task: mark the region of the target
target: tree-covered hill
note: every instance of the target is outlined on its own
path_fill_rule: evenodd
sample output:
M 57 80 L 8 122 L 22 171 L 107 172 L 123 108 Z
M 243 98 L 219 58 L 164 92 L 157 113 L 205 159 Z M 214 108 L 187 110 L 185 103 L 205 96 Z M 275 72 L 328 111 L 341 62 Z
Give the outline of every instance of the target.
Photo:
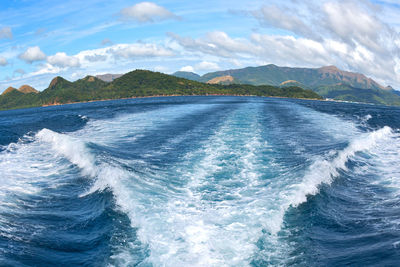
M 82 79 L 72 82 L 66 80 L 61 77 L 57 77 L 52 80 L 48 88 L 41 92 L 37 93 L 23 93 L 16 90 L 13 90 L 0 96 L 0 110 L 42 106 L 49 105 L 100 100 L 152 96 L 185 95 L 245 95 L 268 96 L 298 98 L 321 99 L 318 94 L 310 90 L 306 90 L 299 87 L 287 87 L 283 88 L 267 85 L 259 86 L 240 84 L 224 85 L 212 84 L 208 84 L 155 72 L 144 70 L 135 70 L 124 75 L 110 82 L 106 82 L 92 76 L 88 76 Z

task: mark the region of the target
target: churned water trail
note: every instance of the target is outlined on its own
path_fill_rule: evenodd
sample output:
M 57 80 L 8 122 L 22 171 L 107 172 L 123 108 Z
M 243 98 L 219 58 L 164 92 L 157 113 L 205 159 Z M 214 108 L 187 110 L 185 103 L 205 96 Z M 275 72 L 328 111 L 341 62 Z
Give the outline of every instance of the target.
M 400 140 L 399 133 L 400 123 L 392 113 L 400 115 L 399 110 L 339 103 L 328 104 L 316 101 L 292 101 L 281 99 L 222 97 L 172 97 L 160 99 L 137 100 L 82 104 L 57 111 L 62 118 L 80 121 L 79 127 L 65 126 L 60 128 L 49 119 L 43 118 L 39 128 L 29 126 L 16 143 L 13 133 L 0 152 L 1 183 L 0 188 L 0 265 L 12 265 L 164 266 L 181 266 L 352 265 L 392 265 L 399 260 L 400 188 L 398 171 Z M 2 120 L 17 136 L 22 124 L 6 116 Z M 386 121 L 379 124 L 375 118 L 385 113 Z

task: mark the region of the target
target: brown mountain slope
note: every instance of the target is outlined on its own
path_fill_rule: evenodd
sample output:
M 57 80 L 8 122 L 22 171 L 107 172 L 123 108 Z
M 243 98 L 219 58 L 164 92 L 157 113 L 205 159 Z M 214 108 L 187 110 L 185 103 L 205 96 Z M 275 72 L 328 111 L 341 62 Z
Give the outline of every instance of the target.
M 373 88 L 377 89 L 390 90 L 390 88 L 382 86 L 376 82 L 372 79 L 365 76 L 364 74 L 346 71 L 340 70 L 336 66 L 328 66 L 322 67 L 317 69 L 318 73 L 320 73 L 322 79 L 335 79 L 337 80 L 355 87 L 364 88 Z
M 229 83 L 233 83 L 234 79 L 232 76 L 228 75 L 224 76 L 216 77 L 206 82 L 209 84 L 220 84 L 225 83 L 223 84 Z
M 28 93 L 39 93 L 39 91 L 38 91 L 32 87 L 28 85 L 24 85 L 22 86 L 17 90 L 25 94 Z
M 14 90 L 18 90 L 17 89 L 13 87 L 9 87 L 1 94 L 4 95 Z

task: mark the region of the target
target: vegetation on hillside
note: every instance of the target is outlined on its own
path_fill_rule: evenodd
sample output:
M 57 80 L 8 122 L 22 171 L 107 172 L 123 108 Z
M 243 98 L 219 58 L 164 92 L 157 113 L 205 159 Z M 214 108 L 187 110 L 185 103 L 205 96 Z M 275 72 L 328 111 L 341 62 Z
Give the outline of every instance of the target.
M 324 97 L 339 100 L 343 100 L 388 105 L 400 105 L 399 93 L 389 86 L 385 87 L 362 74 L 345 71 L 339 69 L 334 66 L 328 66 L 320 68 L 299 68 L 281 67 L 272 64 L 264 66 L 252 67 L 213 72 L 196 77 L 194 73 L 189 73 L 179 72 L 179 76 L 194 77 L 199 81 L 205 82 L 219 77 L 223 77 L 228 75 L 233 77 L 235 83 L 241 84 L 264 85 L 266 84 L 276 86 L 285 87 L 296 86 L 305 89 L 310 89 Z
M 379 89 L 365 89 L 355 88 L 345 84 L 339 84 L 334 86 L 322 86 L 315 89 L 317 93 L 327 98 L 346 101 L 359 102 L 376 104 L 389 105 L 400 105 L 400 96 L 390 91 L 383 90 Z
M 24 94 L 16 90 L 10 92 L 0 96 L 0 109 L 12 109 L 78 102 L 83 102 L 97 100 L 115 99 L 150 96 L 187 95 L 245 95 L 268 96 L 298 98 L 321 99 L 319 95 L 310 90 L 305 90 L 298 87 L 289 87 L 283 88 L 265 85 L 261 86 L 245 85 L 231 84 L 233 85 L 225 85 L 207 84 L 160 73 L 143 70 L 135 70 L 124 75 L 109 83 L 92 76 L 88 76 L 74 82 L 70 82 L 60 77 L 54 78 L 47 89 L 39 93 L 28 93 Z

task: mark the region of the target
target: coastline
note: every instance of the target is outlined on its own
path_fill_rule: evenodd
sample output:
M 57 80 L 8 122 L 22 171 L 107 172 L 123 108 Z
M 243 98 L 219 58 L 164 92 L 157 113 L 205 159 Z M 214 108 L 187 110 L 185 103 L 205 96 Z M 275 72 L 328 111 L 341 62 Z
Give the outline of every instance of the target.
M 250 95 L 228 94 L 216 94 L 194 95 L 180 95 L 174 94 L 172 95 L 161 95 L 141 96 L 137 96 L 125 98 L 116 98 L 104 99 L 84 101 L 61 103 L 54 102 L 56 103 L 47 104 L 39 106 L 35 106 L 16 108 L 4 109 L 0 109 L 0 111 L 6 111 L 23 109 L 34 108 L 47 107 L 67 105 L 75 104 L 88 103 L 108 101 L 119 100 L 124 100 L 145 98 L 168 97 L 178 97 L 199 96 L 224 96 L 247 97 L 264 97 L 271 98 L 292 99 L 307 100 L 316 101 L 331 102 L 342 103 L 357 104 L 376 105 L 380 106 L 379 104 L 370 103 L 362 102 L 356 102 L 340 100 L 331 99 L 323 98 L 325 99 L 309 98 L 297 98 L 278 96 L 266 96 Z M 395 107 L 399 106 L 383 105 L 382 106 Z
M 228 94 L 216 94 L 194 95 L 180 95 L 175 94 L 171 95 L 159 95 L 143 96 L 139 96 L 124 98 L 119 98 L 101 99 L 97 100 L 81 101 L 77 102 L 59 103 L 46 104 L 41 106 L 34 106 L 37 107 L 45 107 L 56 106 L 74 104 L 85 103 L 100 102 L 105 101 L 120 100 L 124 100 L 140 98 L 172 97 L 180 97 L 201 96 L 225 96 L 246 97 L 261 97 L 276 98 L 291 99 L 310 100 L 327 101 L 326 99 L 308 98 L 295 98 L 279 96 L 266 96 L 250 95 Z M 15 108 L 18 109 L 23 109 L 21 108 Z M 35 107 L 31 107 L 29 108 L 33 108 Z M 8 109 L 6 110 L 10 110 L 12 109 Z

